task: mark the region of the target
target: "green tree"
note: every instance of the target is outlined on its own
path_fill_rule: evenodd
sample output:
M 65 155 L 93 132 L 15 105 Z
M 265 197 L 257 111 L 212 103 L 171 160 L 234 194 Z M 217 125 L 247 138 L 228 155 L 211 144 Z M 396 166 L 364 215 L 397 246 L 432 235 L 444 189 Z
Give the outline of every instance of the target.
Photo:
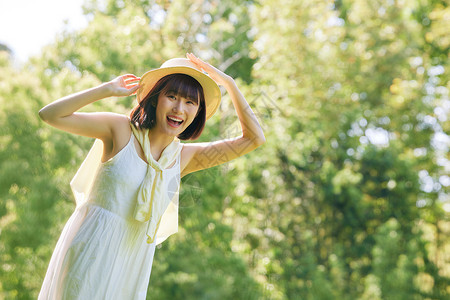
M 380 298 L 388 295 L 389 287 L 379 285 L 374 266 L 375 231 L 392 217 L 398 222 L 397 234 L 408 244 L 417 240 L 417 251 L 407 254 L 416 259 L 415 267 L 408 265 L 395 272 L 405 273 L 405 286 L 423 272 L 434 279 L 434 285 L 425 292 L 415 282 L 403 296 L 443 298 L 447 280 L 436 271 L 436 261 L 431 261 L 425 246 L 427 239 L 420 230 L 422 219 L 441 219 L 443 212 L 437 195 L 444 192 L 441 186 L 434 184 L 431 189 L 424 186 L 424 181 L 437 180 L 444 170 L 435 162 L 442 154 L 434 139 L 443 133 L 442 119 L 435 115 L 441 100 L 435 89 L 447 91 L 448 74 L 436 75 L 446 62 L 440 58 L 429 58 L 441 53 L 427 46 L 430 42 L 420 33 L 427 30 L 413 12 L 421 10 L 439 15 L 441 3 L 378 1 L 320 1 L 315 2 L 263 1 L 255 8 L 254 23 L 258 30 L 254 47 L 259 59 L 254 68 L 255 85 L 264 86 L 285 115 L 284 119 L 270 120 L 267 133 L 269 144 L 263 150 L 265 166 L 263 170 L 247 169 L 250 174 L 259 172 L 262 176 L 247 179 L 243 186 L 265 186 L 256 193 L 247 190 L 255 199 L 255 214 L 269 212 L 263 220 L 253 223 L 268 236 L 260 236 L 261 241 L 270 240 L 265 254 L 276 253 L 273 257 L 275 267 L 265 274 L 288 299 L 313 297 L 324 298 L 313 287 L 314 274 L 326 268 L 323 287 L 332 286 L 336 294 L 327 293 L 342 300 L 362 297 L 365 289 L 360 279 L 365 278 L 381 289 Z M 424 261 L 425 267 L 420 270 L 417 261 Z M 330 262 L 340 260 L 340 264 Z
M 21 68 L 13 67 L 8 49 L 0 49 L 0 296 L 7 299 L 35 299 L 57 239 L 74 206 L 69 182 L 94 141 L 56 130 L 40 121 L 36 112 L 44 105 L 67 94 L 91 87 L 124 73 L 143 74 L 169 58 L 193 51 L 234 77 L 263 125 L 267 141 L 263 147 L 230 163 L 183 177 L 180 199 L 180 232 L 158 247 L 150 280 L 149 299 L 444 299 L 448 293 L 450 270 L 444 251 L 450 242 L 448 235 L 449 222 L 442 205 L 448 198 L 448 150 L 449 30 L 445 23 L 449 8 L 445 1 L 338 0 L 334 1 L 204 1 L 88 0 L 83 7 L 90 24 L 78 32 L 63 31 L 56 40 Z M 240 135 L 240 129 L 230 99 L 225 95 L 218 113 L 209 122 L 199 142 Z M 82 109 L 86 111 L 112 111 L 127 114 L 135 103 L 131 98 L 102 100 Z
M 92 144 L 92 140 L 62 132 L 50 127 L 39 120 L 37 112 L 46 104 L 63 96 L 98 84 L 120 74 L 131 72 L 141 74 L 150 69 L 158 67 L 165 59 L 175 56 L 184 56 L 185 49 L 166 27 L 172 24 L 174 18 L 188 19 L 189 11 L 179 11 L 183 1 L 176 1 L 162 7 L 133 1 L 122 2 L 110 1 L 101 3 L 93 1 L 86 3 L 85 9 L 90 21 L 87 27 L 77 32 L 62 32 L 54 43 L 48 46 L 22 69 L 14 70 L 10 64 L 8 54 L 2 57 L 3 88 L 0 95 L 2 106 L 2 147 L 1 152 L 2 174 L 0 181 L 2 188 L 1 202 L 2 226 L 0 247 L 3 266 L 0 276 L 0 292 L 7 298 L 36 299 L 49 259 L 63 226 L 74 209 L 73 198 L 68 184 Z M 250 274 L 244 261 L 230 249 L 232 226 L 222 223 L 221 211 L 228 185 L 226 180 L 211 182 L 210 176 L 216 177 L 223 173 L 219 167 L 204 174 L 196 174 L 183 180 L 182 186 L 186 183 L 182 197 L 188 204 L 181 204 L 180 215 L 182 232 L 160 247 L 156 257 L 148 297 L 170 298 L 215 299 L 260 299 L 260 287 Z M 84 111 L 113 111 L 127 114 L 134 105 L 130 98 L 120 99 L 106 99 L 85 107 Z M 220 134 L 218 116 L 212 122 L 210 130 L 205 130 L 202 140 L 217 139 Z M 160 26 L 154 21 L 155 15 L 160 9 L 164 9 L 166 16 Z M 217 15 L 215 23 L 227 18 L 232 12 L 229 8 L 227 14 Z M 198 32 L 206 32 L 211 25 L 201 23 Z M 190 30 L 185 34 L 195 36 L 196 31 Z

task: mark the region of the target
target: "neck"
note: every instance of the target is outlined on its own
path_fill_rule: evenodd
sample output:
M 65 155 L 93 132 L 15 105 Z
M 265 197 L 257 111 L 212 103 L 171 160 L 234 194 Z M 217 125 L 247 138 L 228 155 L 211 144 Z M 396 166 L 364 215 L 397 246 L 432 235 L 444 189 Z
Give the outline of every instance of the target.
M 163 151 L 174 139 L 174 137 L 166 134 L 163 134 L 159 132 L 154 128 L 149 130 L 149 136 L 150 146 L 153 158 L 157 161 L 158 161 Z

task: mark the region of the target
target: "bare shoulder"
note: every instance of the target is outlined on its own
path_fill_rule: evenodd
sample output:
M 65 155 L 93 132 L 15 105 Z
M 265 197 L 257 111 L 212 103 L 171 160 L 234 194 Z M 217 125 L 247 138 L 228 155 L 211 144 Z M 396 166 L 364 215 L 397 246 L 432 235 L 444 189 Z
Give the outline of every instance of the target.
M 108 139 L 102 139 L 104 146 L 102 161 L 107 161 L 121 150 L 129 141 L 131 132 L 130 121 L 129 117 L 125 115 L 116 113 L 109 113 L 104 113 L 104 119 L 108 124 L 111 130 L 111 137 Z
M 181 151 L 180 166 L 181 177 L 182 177 L 192 172 L 193 171 L 188 168 L 189 164 L 196 154 L 196 153 L 211 143 L 209 143 L 203 142 L 205 143 L 183 143 L 183 146 Z
M 123 133 L 130 133 L 131 132 L 130 123 L 131 121 L 129 117 L 125 115 L 116 113 L 107 113 L 108 115 L 108 122 L 114 135 Z
M 129 134 L 131 131 L 130 124 L 130 120 L 128 116 L 122 114 L 110 112 L 102 112 L 98 113 L 103 122 L 106 123 L 109 129 L 110 133 L 106 139 L 102 138 L 103 142 L 108 143 L 108 142 L 116 144 L 121 144 L 121 141 L 127 140 L 128 142 Z

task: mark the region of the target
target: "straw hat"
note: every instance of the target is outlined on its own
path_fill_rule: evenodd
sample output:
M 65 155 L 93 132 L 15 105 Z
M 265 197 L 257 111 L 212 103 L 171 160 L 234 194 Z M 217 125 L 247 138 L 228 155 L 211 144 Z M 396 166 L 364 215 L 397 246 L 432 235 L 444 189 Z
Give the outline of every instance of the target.
M 206 105 L 206 119 L 209 119 L 218 109 L 221 99 L 221 93 L 219 87 L 214 80 L 209 77 L 208 75 L 199 70 L 195 64 L 188 59 L 184 58 L 173 58 L 163 63 L 159 69 L 155 69 L 147 72 L 142 76 L 139 83 L 140 87 L 137 92 L 137 99 L 138 103 L 144 99 L 153 87 L 160 79 L 169 74 L 180 73 L 191 76 L 199 82 L 203 88 Z

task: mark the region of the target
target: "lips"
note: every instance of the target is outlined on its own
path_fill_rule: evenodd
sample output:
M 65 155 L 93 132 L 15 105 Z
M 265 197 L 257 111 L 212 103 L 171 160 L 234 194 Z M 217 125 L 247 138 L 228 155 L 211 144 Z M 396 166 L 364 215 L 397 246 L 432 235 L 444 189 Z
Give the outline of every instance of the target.
M 183 119 L 172 116 L 167 116 L 167 120 L 169 125 L 173 127 L 178 127 L 182 125 L 180 124 L 182 124 L 184 120 Z

